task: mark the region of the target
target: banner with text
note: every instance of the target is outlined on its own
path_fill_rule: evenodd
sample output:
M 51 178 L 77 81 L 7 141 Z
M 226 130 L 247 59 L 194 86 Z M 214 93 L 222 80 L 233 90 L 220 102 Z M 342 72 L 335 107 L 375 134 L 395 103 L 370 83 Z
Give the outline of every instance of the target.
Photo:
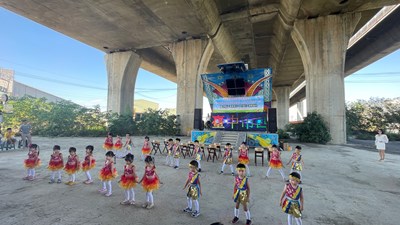
M 251 96 L 249 97 L 239 97 L 223 98 L 215 99 L 213 105 L 213 112 L 216 113 L 225 113 L 234 112 L 238 113 L 245 112 L 263 112 L 264 104 L 264 97 L 262 96 Z

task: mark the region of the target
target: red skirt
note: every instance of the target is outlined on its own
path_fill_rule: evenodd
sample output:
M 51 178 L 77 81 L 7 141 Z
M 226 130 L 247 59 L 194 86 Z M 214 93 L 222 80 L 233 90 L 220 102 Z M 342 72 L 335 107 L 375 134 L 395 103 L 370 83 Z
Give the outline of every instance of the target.
M 142 148 L 142 154 L 145 155 L 149 155 L 151 151 L 151 149 L 149 148 Z
M 41 163 L 40 159 L 37 159 L 37 162 L 35 159 L 31 159 L 27 158 L 29 159 L 24 160 L 24 164 L 25 168 L 30 169 L 36 168 L 40 167 Z
M 88 165 L 90 164 L 85 161 L 82 163 L 82 171 L 85 171 L 83 172 L 90 170 L 96 166 L 96 164 L 95 159 L 92 159 L 91 162 L 90 166 Z
M 64 168 L 64 172 L 65 170 L 67 174 L 71 175 L 79 171 L 80 168 L 79 163 L 74 165 L 71 165 L 67 163 Z
M 112 172 L 108 167 L 104 167 L 100 170 L 99 175 L 99 179 L 102 181 L 108 181 L 112 180 L 118 176 L 118 174 L 116 168 L 112 169 L 114 170 Z
M 122 148 L 122 143 L 117 143 L 115 144 L 114 145 L 114 149 L 117 150 L 121 150 Z
M 104 149 L 107 150 L 112 150 L 113 148 L 113 144 L 111 143 L 104 143 L 103 146 Z
M 269 162 L 269 166 L 274 169 L 281 169 L 283 167 L 282 162 L 281 160 L 275 160 L 271 159 Z
M 136 182 L 135 177 L 131 176 L 128 177 L 124 175 L 122 175 L 120 180 L 119 185 L 121 188 L 126 190 L 136 187 Z
M 157 177 L 156 176 L 152 179 L 150 179 L 145 176 L 142 181 L 142 186 L 145 191 L 148 192 L 159 189 L 159 181 Z
M 47 166 L 48 170 L 53 171 L 57 171 L 61 169 L 63 169 L 64 166 L 62 161 L 54 162 L 55 161 L 50 161 L 48 167 Z
M 239 156 L 238 161 L 240 163 L 247 165 L 249 163 L 249 159 L 248 156 Z

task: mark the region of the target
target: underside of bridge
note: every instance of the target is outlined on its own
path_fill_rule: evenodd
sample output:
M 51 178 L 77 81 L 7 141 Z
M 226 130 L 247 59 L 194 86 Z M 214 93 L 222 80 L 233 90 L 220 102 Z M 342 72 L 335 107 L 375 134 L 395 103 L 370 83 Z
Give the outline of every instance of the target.
M 107 53 L 108 82 L 121 82 L 108 88 L 130 93 L 125 94 L 109 92 L 109 98 L 133 95 L 134 81 L 125 76 L 136 76 L 138 64 L 142 68 L 177 83 L 179 88 L 185 88 L 186 80 L 198 81 L 197 76 L 201 73 L 217 71 L 216 64 L 227 62 L 243 61 L 251 68 L 273 67 L 273 88 L 284 96 L 289 96 L 286 92 L 290 91 L 306 79 L 318 79 L 317 83 L 307 86 L 324 85 L 342 91 L 345 63 L 345 56 L 349 37 L 365 24 L 384 6 L 398 4 L 400 0 L 383 0 L 379 1 L 363 0 L 267 0 L 104 0 L 70 1 L 64 0 L 0 0 L 0 6 L 37 22 Z M 345 132 L 345 127 L 335 128 L 334 119 L 343 125 L 344 109 L 340 109 L 337 115 L 332 116 L 330 111 L 325 111 L 314 105 L 318 105 L 323 101 L 335 101 L 336 96 L 330 96 L 330 91 L 324 94 L 324 100 L 318 99 L 321 89 L 306 89 L 307 98 L 311 98 L 309 111 L 320 110 L 327 120 L 332 132 Z M 184 123 L 183 134 L 193 127 L 193 109 L 199 107 L 199 96 L 188 95 L 187 99 L 178 96 L 177 112 L 189 120 Z M 329 78 L 332 73 L 338 80 L 325 80 L 320 83 L 320 67 L 333 61 L 339 64 L 321 76 Z M 336 56 L 342 59 L 324 58 L 324 54 L 329 54 L 339 45 Z M 125 108 L 117 105 L 108 108 L 118 112 L 123 112 Z M 344 137 L 334 137 L 333 143 L 345 143 Z M 328 50 L 321 50 L 316 46 L 309 46 L 318 41 L 321 48 L 328 45 Z M 116 59 L 123 59 L 123 69 L 119 68 Z M 182 58 L 179 54 L 189 53 L 192 58 Z M 125 102 L 127 111 L 132 108 L 132 102 Z M 112 56 L 129 51 L 130 56 Z M 288 123 L 288 118 L 282 118 L 280 124 Z M 290 101 L 277 96 L 277 101 Z M 341 32 L 329 32 L 330 29 L 339 29 Z M 128 80 L 132 85 L 121 85 Z M 192 75 L 180 74 L 194 71 Z M 116 72 L 119 79 L 112 79 Z M 182 106 L 188 102 L 194 102 L 188 106 Z M 129 67 L 129 61 L 136 66 Z M 278 104 L 287 107 L 288 103 Z M 289 110 L 285 108 L 278 109 L 278 115 L 280 110 Z M 190 61 L 193 65 L 185 65 Z M 129 101 L 130 97 L 123 97 Z M 321 57 L 325 59 L 320 62 Z

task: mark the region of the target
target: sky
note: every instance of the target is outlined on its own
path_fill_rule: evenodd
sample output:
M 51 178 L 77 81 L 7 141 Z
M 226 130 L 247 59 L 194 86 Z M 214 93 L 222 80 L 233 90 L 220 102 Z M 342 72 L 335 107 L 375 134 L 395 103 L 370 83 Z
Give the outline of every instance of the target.
M 11 69 L 15 71 L 15 80 L 22 83 L 84 106 L 91 107 L 98 104 L 105 111 L 107 103 L 107 75 L 104 60 L 105 53 L 92 47 L 80 42 L 0 7 L 0 68 Z M 368 66 L 345 79 L 345 93 L 346 101 L 354 101 L 358 99 L 368 99 L 372 97 L 380 97 L 389 98 L 400 97 L 400 66 L 400 50 L 399 50 Z M 145 99 L 159 103 L 161 108 L 176 108 L 176 84 L 150 72 L 140 69 L 137 77 L 135 89 L 135 99 Z M 203 111 L 209 111 L 208 100 L 204 98 Z

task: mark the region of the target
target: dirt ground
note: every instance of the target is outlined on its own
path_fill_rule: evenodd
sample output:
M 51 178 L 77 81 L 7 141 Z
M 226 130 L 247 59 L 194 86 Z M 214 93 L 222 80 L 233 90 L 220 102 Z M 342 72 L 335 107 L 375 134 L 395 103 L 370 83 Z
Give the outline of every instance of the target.
M 74 224 L 183 224 L 204 225 L 219 222 L 228 225 L 233 217 L 234 204 L 231 198 L 233 190 L 233 177 L 228 173 L 219 176 L 221 161 L 215 162 L 203 160 L 202 165 L 201 181 L 203 189 L 203 195 L 200 200 L 201 214 L 198 218 L 193 218 L 181 210 L 186 207 L 186 192 L 182 190 L 187 177 L 189 158 L 181 159 L 181 166 L 179 170 L 163 165 L 165 157 L 158 154 L 155 156 L 159 177 L 163 183 L 160 189 L 154 193 L 155 207 L 150 210 L 139 207 L 145 201 L 145 194 L 139 186 L 135 189 L 136 195 L 136 206 L 126 206 L 118 204 L 124 199 L 123 191 L 118 187 L 117 180 L 113 181 L 113 195 L 107 198 L 96 191 L 101 187 L 97 174 L 104 160 L 104 152 L 101 148 L 104 138 L 51 138 L 33 137 L 34 143 L 38 143 L 41 149 L 40 157 L 43 163 L 42 167 L 37 169 L 38 179 L 31 181 L 21 180 L 26 174 L 23 164 L 27 152 L 22 150 L 0 151 L 0 225 L 15 224 L 15 225 Z M 303 189 L 305 201 L 303 215 L 303 224 L 328 225 L 378 224 L 395 225 L 399 224 L 400 176 L 400 155 L 388 154 L 386 162 L 378 162 L 378 153 L 348 146 L 322 145 L 302 145 L 305 167 L 303 171 Z M 278 171 L 272 171 L 270 180 L 265 179 L 266 166 L 254 165 L 254 154 L 252 149 L 250 167 L 252 175 L 250 179 L 251 189 L 250 208 L 253 224 L 269 224 L 274 225 L 287 224 L 286 216 L 279 207 L 279 197 L 284 186 Z M 71 146 L 77 147 L 80 158 L 84 158 L 84 146 L 91 144 L 95 146 L 95 157 L 98 163 L 92 172 L 95 182 L 91 185 L 82 184 L 85 179 L 84 173 L 78 173 L 77 177 L 78 185 L 68 186 L 64 184 L 48 184 L 50 174 L 46 167 L 54 144 L 61 145 L 65 159 L 68 154 L 67 149 Z M 143 173 L 144 163 L 138 160 L 143 137 L 134 137 L 135 164 L 141 177 Z M 283 163 L 288 162 L 291 152 L 282 152 Z M 116 165 L 120 175 L 123 169 L 123 160 L 119 159 Z M 239 224 L 245 224 L 245 216 L 241 208 Z M 163 140 L 165 137 L 151 137 L 151 139 Z M 68 178 L 64 173 L 63 182 Z M 290 169 L 285 168 L 286 176 Z

